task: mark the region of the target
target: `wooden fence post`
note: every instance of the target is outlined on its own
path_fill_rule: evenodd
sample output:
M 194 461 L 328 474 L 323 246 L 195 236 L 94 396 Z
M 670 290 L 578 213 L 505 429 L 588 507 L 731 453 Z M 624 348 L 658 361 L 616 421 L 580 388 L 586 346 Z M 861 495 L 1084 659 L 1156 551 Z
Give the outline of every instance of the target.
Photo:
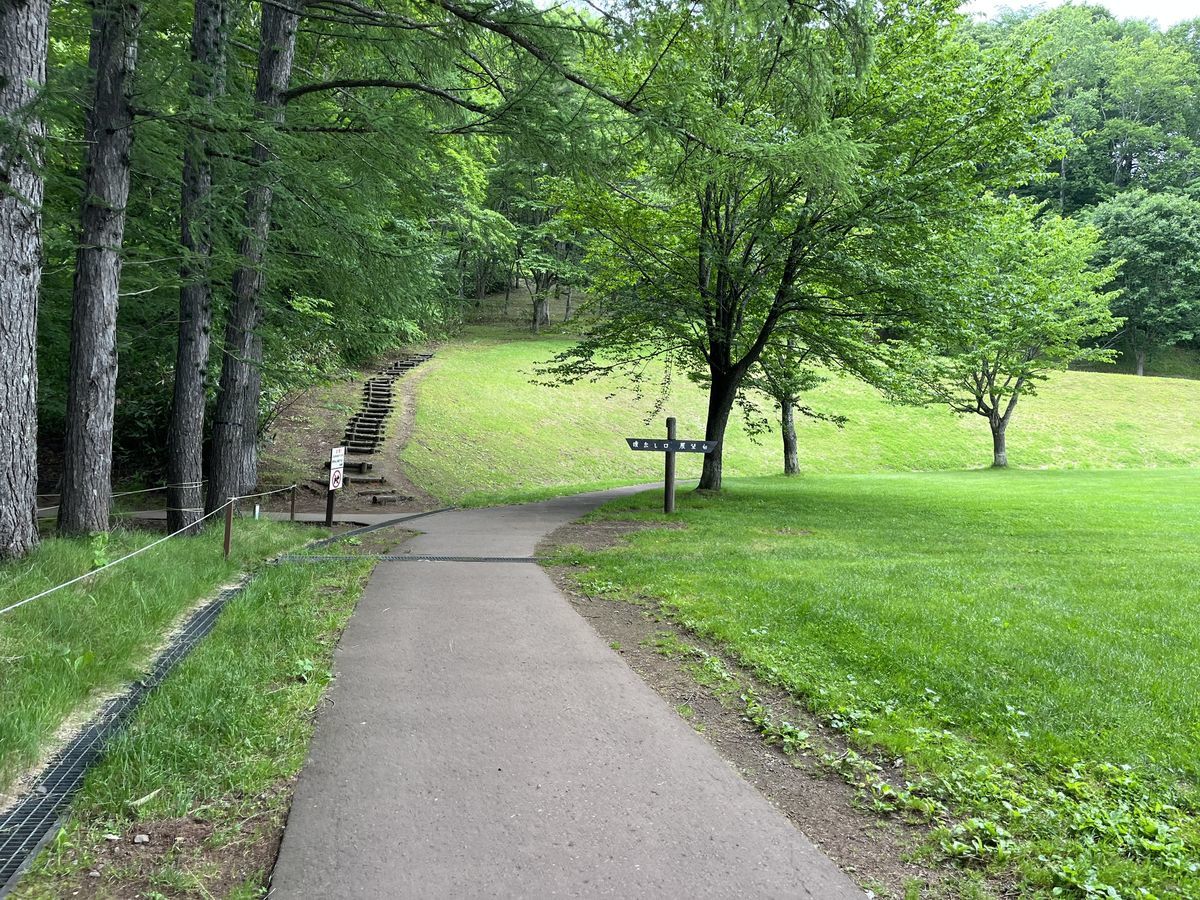
M 664 512 L 671 515 L 675 510 L 676 454 L 669 448 L 665 454 L 665 477 L 664 500 Z M 671 442 L 676 441 L 676 417 L 667 417 L 667 438 L 669 447 Z
M 234 504 L 232 499 L 226 504 L 225 513 L 224 546 L 224 558 L 228 560 L 231 550 L 231 544 L 233 517 L 233 510 Z

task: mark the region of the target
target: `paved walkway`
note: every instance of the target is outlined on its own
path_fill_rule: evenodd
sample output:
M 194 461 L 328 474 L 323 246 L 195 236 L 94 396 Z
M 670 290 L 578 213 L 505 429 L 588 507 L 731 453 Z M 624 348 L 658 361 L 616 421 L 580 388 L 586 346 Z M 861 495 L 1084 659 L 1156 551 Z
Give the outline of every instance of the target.
M 273 879 L 272 898 L 613 897 L 812 897 L 830 900 L 863 896 L 848 879 L 647 686 L 567 603 L 541 568 L 531 563 L 381 562 L 337 649 L 337 673 L 300 780 Z M 413 523 L 424 532 L 397 551 L 414 555 L 529 557 L 542 536 L 624 491 L 612 491 L 523 506 L 441 513 Z

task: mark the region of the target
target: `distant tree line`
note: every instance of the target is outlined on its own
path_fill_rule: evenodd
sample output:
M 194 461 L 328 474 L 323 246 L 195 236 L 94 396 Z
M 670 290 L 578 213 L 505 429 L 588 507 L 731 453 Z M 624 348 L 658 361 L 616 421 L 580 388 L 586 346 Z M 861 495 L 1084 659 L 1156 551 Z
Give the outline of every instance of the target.
M 1101 5 L 1066 6 L 1035 14 L 1011 14 L 979 28 L 982 40 L 1028 39 L 1051 64 L 1052 100 L 1047 114 L 1062 131 L 1063 152 L 1026 191 L 1066 216 L 1094 223 L 1102 233 L 1104 260 L 1125 260 L 1115 284 L 1122 290 L 1113 310 L 1125 320 L 1117 344 L 1133 361 L 1136 374 L 1143 375 L 1148 357 L 1158 350 L 1200 339 L 1200 18 L 1184 22 L 1164 32 L 1141 20 L 1119 21 Z

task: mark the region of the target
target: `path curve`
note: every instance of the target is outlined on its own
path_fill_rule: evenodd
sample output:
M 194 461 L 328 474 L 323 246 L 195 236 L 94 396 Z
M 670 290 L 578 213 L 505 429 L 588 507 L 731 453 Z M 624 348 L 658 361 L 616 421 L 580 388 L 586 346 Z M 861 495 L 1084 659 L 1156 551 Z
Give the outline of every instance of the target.
M 645 684 L 569 605 L 540 567 L 525 563 L 380 562 L 338 647 L 334 681 L 298 785 L 272 884 L 272 898 L 497 897 L 766 897 L 863 898 L 851 881 Z M 445 512 L 419 520 L 422 533 L 395 552 L 423 556 L 530 556 L 544 535 L 637 487 L 516 506 Z

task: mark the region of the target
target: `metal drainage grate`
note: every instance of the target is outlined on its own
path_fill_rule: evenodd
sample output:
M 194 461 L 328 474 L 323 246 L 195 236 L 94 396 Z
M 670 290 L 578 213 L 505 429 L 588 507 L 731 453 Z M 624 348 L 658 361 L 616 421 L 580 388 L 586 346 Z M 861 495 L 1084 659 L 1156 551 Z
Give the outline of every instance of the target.
M 418 513 L 403 515 L 383 522 L 354 529 L 323 539 L 313 542 L 307 546 L 320 547 L 348 538 L 364 534 L 406 522 L 453 510 L 457 507 L 447 507 Z
M 481 563 L 539 563 L 543 559 L 539 557 L 501 557 L 467 556 L 409 555 L 381 555 L 362 554 L 354 555 L 282 556 L 280 562 L 330 562 L 339 561 L 370 560 L 402 562 L 458 562 Z
M 0 810 L 0 898 L 15 887 L 19 876 L 53 834 L 70 800 L 82 782 L 88 769 L 102 753 L 105 743 L 123 727 L 147 693 L 161 682 L 178 662 L 188 654 L 212 629 L 225 604 L 242 590 L 244 584 L 221 592 L 213 601 L 192 615 L 144 679 L 132 685 L 126 693 L 107 702 L 98 714 L 74 740 L 54 756 L 25 799 L 6 810 Z

